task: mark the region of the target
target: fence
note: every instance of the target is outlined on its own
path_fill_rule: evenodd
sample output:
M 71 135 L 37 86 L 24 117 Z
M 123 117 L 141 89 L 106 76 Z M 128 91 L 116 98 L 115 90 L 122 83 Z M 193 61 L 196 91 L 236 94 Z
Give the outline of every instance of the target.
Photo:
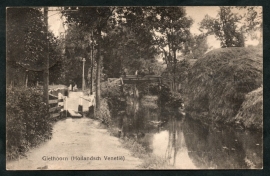
M 49 99 L 50 97 L 49 104 L 50 109 L 49 107 L 50 118 L 55 118 L 60 116 L 61 115 L 61 111 L 64 107 L 62 103 L 61 105 L 60 102 L 64 102 L 63 96 L 57 96 L 50 94 L 49 95 Z

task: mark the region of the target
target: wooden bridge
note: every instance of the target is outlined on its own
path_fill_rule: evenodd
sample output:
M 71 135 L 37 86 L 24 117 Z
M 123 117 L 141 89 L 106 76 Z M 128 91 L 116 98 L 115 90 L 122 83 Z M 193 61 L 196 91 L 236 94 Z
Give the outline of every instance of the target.
M 144 75 L 146 76 L 138 75 L 122 75 L 121 77 L 123 81 L 124 84 L 134 84 L 148 82 L 152 82 L 161 83 L 161 76 L 155 75 Z

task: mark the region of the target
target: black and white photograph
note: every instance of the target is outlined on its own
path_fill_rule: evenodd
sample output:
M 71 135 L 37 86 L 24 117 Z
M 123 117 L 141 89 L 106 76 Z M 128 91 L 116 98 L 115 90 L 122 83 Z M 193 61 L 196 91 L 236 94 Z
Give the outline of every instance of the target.
M 263 169 L 263 6 L 26 6 L 16 7 L 8 6 L 6 10 L 6 170 L 167 170 Z

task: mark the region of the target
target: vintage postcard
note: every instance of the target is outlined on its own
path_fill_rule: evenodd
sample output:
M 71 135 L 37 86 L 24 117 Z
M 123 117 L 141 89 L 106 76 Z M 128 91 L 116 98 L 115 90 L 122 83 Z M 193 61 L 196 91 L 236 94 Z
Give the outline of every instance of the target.
M 169 170 L 236 169 L 263 169 L 263 81 L 262 6 L 172 6 L 168 7 L 156 6 L 104 6 L 100 7 L 74 6 L 57 7 L 6 7 L 6 81 L 6 170 Z

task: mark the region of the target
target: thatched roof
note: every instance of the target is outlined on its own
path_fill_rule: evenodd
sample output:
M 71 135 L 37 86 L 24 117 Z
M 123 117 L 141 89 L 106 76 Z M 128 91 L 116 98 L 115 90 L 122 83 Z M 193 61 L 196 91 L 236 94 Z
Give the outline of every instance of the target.
M 254 47 L 245 48 L 239 47 L 235 47 L 233 48 L 224 48 L 213 50 L 204 55 L 202 58 L 198 59 L 190 70 L 188 76 L 188 82 L 185 88 L 186 102 L 188 110 L 199 113 L 207 112 L 210 114 L 206 117 L 217 121 L 222 121 L 235 116 L 244 100 L 246 94 L 253 90 L 254 90 L 261 86 L 263 75 L 262 69 L 263 65 L 262 52 L 262 48 Z

